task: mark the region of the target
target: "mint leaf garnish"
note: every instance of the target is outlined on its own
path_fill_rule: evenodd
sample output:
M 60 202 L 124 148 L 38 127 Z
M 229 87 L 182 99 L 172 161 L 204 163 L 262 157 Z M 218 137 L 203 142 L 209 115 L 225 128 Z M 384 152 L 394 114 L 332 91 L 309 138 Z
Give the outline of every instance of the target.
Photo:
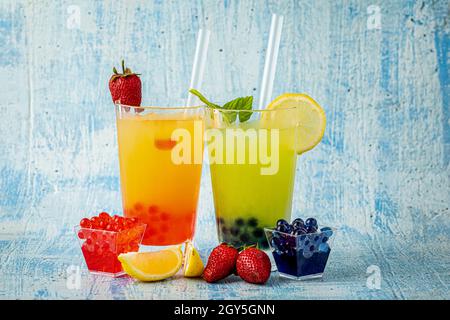
M 198 91 L 194 89 L 191 89 L 188 91 L 195 95 L 204 103 L 209 107 L 221 110 L 237 110 L 239 111 L 223 112 L 221 111 L 222 114 L 227 120 L 230 124 L 234 122 L 239 114 L 239 121 L 244 122 L 250 119 L 252 112 L 253 96 L 241 97 L 230 101 L 224 104 L 222 107 L 209 101 Z
M 232 110 L 252 110 L 253 96 L 248 96 L 246 97 L 237 98 L 223 105 L 223 109 Z M 251 116 L 252 112 L 239 111 L 239 120 L 240 122 L 244 122 L 248 120 Z M 236 112 L 227 112 L 228 119 L 231 124 L 235 121 L 237 115 Z
M 221 108 L 220 106 L 211 102 L 204 97 L 200 92 L 195 89 L 191 89 L 188 91 L 196 96 L 204 103 L 208 106 L 212 108 Z
M 230 101 L 223 105 L 223 109 L 234 110 L 251 110 L 252 108 L 253 96 L 246 96 L 248 97 L 244 97 L 233 99 L 235 100 Z

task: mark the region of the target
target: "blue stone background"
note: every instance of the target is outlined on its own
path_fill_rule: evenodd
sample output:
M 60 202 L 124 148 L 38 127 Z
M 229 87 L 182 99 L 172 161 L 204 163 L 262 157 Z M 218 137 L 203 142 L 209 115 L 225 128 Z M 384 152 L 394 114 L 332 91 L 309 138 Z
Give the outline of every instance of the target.
M 23 298 L 187 299 L 194 298 L 217 299 L 239 298 L 258 299 L 411 299 L 426 298 L 449 299 L 450 170 L 449 1 L 376 0 L 316 1 L 130 1 L 31 1 L 1 0 L 0 8 L 0 297 L 8 299 Z M 186 97 L 198 28 L 209 28 L 212 33 L 204 82 L 201 89 L 217 101 L 225 101 L 231 97 L 253 94 L 258 97 L 272 12 L 285 16 L 273 96 L 286 92 L 307 92 L 325 108 L 328 124 L 323 141 L 318 147 L 299 158 L 295 193 L 294 216 L 316 216 L 320 222 L 340 228 L 324 281 L 298 283 L 279 279 L 275 273 L 266 286 L 254 286 L 232 277 L 219 284 L 209 285 L 201 281 L 182 278 L 151 284 L 92 276 L 87 273 L 72 228 L 82 218 L 103 210 L 118 212 L 121 207 L 114 112 L 107 86 L 112 67 L 125 58 L 131 68 L 142 73 L 144 103 L 166 105 L 175 104 Z M 204 168 L 195 243 L 203 251 L 217 242 L 209 172 Z M 380 271 L 381 285 L 376 288 L 370 285 L 371 266 Z M 71 286 L 71 267 L 81 268 L 80 282 Z M 380 26 L 373 23 L 374 14 L 379 8 Z

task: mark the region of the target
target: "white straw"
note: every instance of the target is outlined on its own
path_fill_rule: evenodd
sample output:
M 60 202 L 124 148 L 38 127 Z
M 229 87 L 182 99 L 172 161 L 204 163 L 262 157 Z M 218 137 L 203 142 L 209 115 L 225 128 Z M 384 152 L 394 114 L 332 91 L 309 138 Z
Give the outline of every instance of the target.
M 272 16 L 269 39 L 266 53 L 264 71 L 261 85 L 259 102 L 258 109 L 264 109 L 271 101 L 271 99 L 276 68 L 281 35 L 283 23 L 283 16 L 279 16 L 274 13 Z
M 208 48 L 210 35 L 211 32 L 208 30 L 199 29 L 196 46 L 196 48 L 192 71 L 189 89 L 193 88 L 199 90 L 203 79 L 204 69 L 205 67 Z M 194 99 L 198 98 L 190 93 L 188 93 L 187 106 L 193 106 Z

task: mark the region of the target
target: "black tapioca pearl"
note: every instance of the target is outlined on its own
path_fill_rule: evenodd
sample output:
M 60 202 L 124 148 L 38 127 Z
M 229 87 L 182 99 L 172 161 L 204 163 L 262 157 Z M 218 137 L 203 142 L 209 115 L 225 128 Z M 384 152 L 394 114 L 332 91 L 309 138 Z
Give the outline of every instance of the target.
M 235 224 L 238 226 L 243 226 L 245 222 L 244 223 L 244 219 L 240 218 L 239 218 L 235 220 Z
M 217 223 L 220 224 L 224 224 L 225 222 L 223 218 L 216 218 Z
M 229 232 L 228 228 L 226 226 L 222 226 L 221 228 L 221 232 L 224 234 L 228 234 Z
M 235 247 L 239 247 L 241 245 L 240 241 L 236 240 L 230 240 L 229 243 Z
M 265 240 L 267 239 L 262 240 L 264 239 L 261 239 L 257 241 L 258 245 L 260 249 L 267 249 L 269 246 L 267 241 Z
M 250 238 L 250 237 L 247 233 L 243 233 L 245 234 L 240 235 L 239 239 L 244 243 L 245 243 L 249 242 Z
M 259 228 L 255 229 L 252 233 L 252 235 L 256 238 L 262 238 L 264 237 L 264 233 L 262 229 Z
M 239 228 L 234 226 L 234 227 L 231 228 L 230 231 L 233 236 L 237 236 L 239 233 Z
M 247 223 L 250 227 L 256 227 L 258 224 L 258 220 L 255 218 L 250 218 Z
M 228 234 L 223 234 L 219 237 L 221 242 L 231 243 L 232 239 L 232 237 Z

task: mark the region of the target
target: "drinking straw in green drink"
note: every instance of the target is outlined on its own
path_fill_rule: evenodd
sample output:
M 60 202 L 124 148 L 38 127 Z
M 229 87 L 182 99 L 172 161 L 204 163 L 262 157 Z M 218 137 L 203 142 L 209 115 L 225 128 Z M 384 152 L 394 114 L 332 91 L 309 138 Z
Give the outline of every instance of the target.
M 269 37 L 266 54 L 265 61 L 263 76 L 261 84 L 260 94 L 258 108 L 263 110 L 271 101 L 272 92 L 276 68 L 281 35 L 283 23 L 283 16 L 279 16 L 273 13 L 272 17 Z

